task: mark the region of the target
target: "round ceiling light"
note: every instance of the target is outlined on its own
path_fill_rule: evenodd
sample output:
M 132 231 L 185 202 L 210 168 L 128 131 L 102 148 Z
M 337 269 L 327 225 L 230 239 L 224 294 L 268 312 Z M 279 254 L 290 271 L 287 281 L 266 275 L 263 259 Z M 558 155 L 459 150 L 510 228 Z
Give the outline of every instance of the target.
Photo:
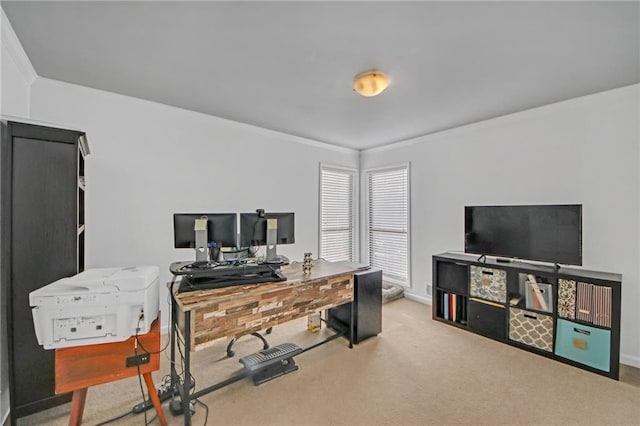
M 383 72 L 375 70 L 361 73 L 354 78 L 353 87 L 354 91 L 363 96 L 369 97 L 378 95 L 386 89 L 389 83 L 388 78 Z

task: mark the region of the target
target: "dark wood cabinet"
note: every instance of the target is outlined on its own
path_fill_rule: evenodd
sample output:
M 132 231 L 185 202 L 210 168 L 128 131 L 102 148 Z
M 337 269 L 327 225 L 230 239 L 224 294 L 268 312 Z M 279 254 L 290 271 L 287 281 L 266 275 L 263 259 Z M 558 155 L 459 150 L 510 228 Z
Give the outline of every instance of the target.
M 434 320 L 441 321 L 544 356 L 615 379 L 619 378 L 620 321 L 621 296 L 621 278 L 619 274 L 584 270 L 580 268 L 547 266 L 543 264 L 518 261 L 504 263 L 492 258 L 479 259 L 475 256 L 458 253 L 444 253 L 433 256 L 433 292 L 432 315 Z
M 468 300 L 468 325 L 469 329 L 479 334 L 498 339 L 505 339 L 505 330 L 506 316 L 504 308 L 485 303 L 475 300 Z
M 367 338 L 374 336 L 380 333 L 382 328 L 382 314 L 381 310 L 382 302 L 382 270 L 372 268 L 354 274 L 354 302 L 329 309 L 327 315 L 327 322 L 329 327 L 333 328 L 345 333 L 348 333 L 350 321 L 351 307 L 353 305 L 354 325 L 354 343 L 359 343 Z
M 54 392 L 54 352 L 45 350 L 38 344 L 35 334 L 28 293 L 61 278 L 71 276 L 84 269 L 84 156 L 89 152 L 83 132 L 8 121 L 2 123 L 1 223 L 2 227 L 1 265 L 3 321 L 6 325 L 7 335 L 11 419 L 13 423 L 18 418 L 70 400 L 70 395 L 56 396 Z

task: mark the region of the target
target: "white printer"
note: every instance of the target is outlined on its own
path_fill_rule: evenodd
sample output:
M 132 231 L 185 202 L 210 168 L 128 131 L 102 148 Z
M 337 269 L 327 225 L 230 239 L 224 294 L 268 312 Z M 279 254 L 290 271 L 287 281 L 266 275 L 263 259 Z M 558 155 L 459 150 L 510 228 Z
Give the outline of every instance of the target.
M 159 288 L 158 284 L 159 268 L 155 266 L 136 266 L 138 267 L 91 269 L 71 277 L 61 279 L 30 293 L 29 300 L 32 310 L 35 330 L 38 342 L 48 349 L 123 341 L 135 334 L 146 334 L 150 329 L 151 325 L 158 315 L 159 303 Z

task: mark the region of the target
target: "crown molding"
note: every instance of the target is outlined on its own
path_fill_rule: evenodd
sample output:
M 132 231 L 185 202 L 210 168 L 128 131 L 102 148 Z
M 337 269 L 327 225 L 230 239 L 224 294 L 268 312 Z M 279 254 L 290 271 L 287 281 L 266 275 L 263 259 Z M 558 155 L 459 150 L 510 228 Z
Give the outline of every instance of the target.
M 2 46 L 6 48 L 10 56 L 14 61 L 24 78 L 27 84 L 30 85 L 35 81 L 38 76 L 22 45 L 14 31 L 9 20 L 4 11 L 0 6 L 1 17 L 0 34 Z

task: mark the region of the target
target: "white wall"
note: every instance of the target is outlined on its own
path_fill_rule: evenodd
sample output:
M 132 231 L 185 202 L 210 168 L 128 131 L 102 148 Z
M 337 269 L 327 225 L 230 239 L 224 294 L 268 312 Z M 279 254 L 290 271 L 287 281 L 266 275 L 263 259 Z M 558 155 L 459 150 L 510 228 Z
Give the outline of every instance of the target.
M 381 148 L 364 151 L 361 158 L 362 170 L 411 160 L 411 199 L 412 287 L 407 293 L 417 299 L 431 300 L 426 290 L 431 281 L 431 255 L 450 250 L 464 251 L 464 205 L 577 203 L 583 205 L 583 264 L 586 268 L 623 273 L 621 349 L 622 362 L 640 367 L 640 320 L 639 247 L 638 243 L 639 227 L 639 85 L 634 85 L 510 115 Z
M 35 72 L 15 34 L 4 12 L 0 6 L 0 114 L 4 117 L 10 116 L 15 117 L 29 118 L 30 87 L 36 76 Z M 9 413 L 9 407 L 7 337 L 5 318 L 6 312 L 5 301 L 0 299 L 0 409 L 0 423 L 4 423 Z M 0 288 L 4 288 L 1 281 Z
M 251 126 L 159 104 L 38 77 L 32 88 L 31 110 L 33 119 L 66 124 L 86 131 L 91 152 L 86 161 L 86 268 L 151 264 L 160 266 L 161 306 L 166 308 L 167 294 L 164 284 L 170 280 L 169 264 L 174 261 L 195 259 L 193 250 L 173 248 L 173 212 L 254 212 L 257 207 L 271 211 L 292 211 L 296 213 L 296 244 L 278 246 L 278 252 L 294 260 L 301 260 L 305 251 L 318 252 L 318 209 L 319 163 L 324 162 L 357 168 L 359 156 L 357 151 L 338 148 Z
M 11 116 L 29 118 L 30 86 L 36 78 L 35 72 L 30 62 L 16 36 L 7 17 L 0 6 L 0 39 L 1 43 L 0 70 L 0 89 L 1 94 L 0 109 L 0 114 Z

